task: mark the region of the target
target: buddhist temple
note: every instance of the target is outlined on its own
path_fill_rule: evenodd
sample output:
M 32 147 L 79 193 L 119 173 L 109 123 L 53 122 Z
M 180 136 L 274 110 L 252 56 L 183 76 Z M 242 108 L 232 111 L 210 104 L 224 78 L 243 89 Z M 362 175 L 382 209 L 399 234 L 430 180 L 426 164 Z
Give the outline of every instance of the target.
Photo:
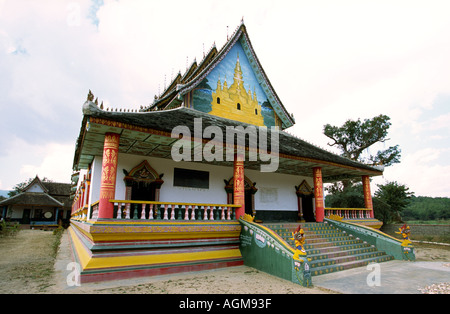
M 296 122 L 288 110 L 293 104 L 284 106 L 271 84 L 253 48 L 243 21 L 220 50 L 213 46 L 200 62 L 193 61 L 184 74 L 179 73 L 162 93 L 156 96 L 150 105 L 130 110 L 104 108 L 90 91 L 82 107 L 83 117 L 75 151 L 73 166 L 75 191 L 73 195 L 72 222 L 69 230 L 76 259 L 81 265 L 82 282 L 144 276 L 236 266 L 244 264 L 245 258 L 242 253 L 243 235 L 243 217 L 255 225 L 270 222 L 296 222 L 324 225 L 328 217 L 339 217 L 344 221 L 357 222 L 373 230 L 382 224 L 374 218 L 370 189 L 370 177 L 382 175 L 382 170 L 334 154 L 286 132 Z M 322 184 L 356 178 L 363 181 L 366 207 L 358 209 L 337 209 L 325 208 Z M 289 254 L 290 249 L 282 248 Z
M 55 228 L 59 226 L 68 224 L 71 216 L 71 202 L 69 196 L 70 194 L 71 184 L 67 183 L 48 182 L 42 180 L 37 176 L 31 181 L 15 195 L 0 202 L 1 216 L 8 221 L 19 223 L 24 226 L 28 226 L 31 228 L 41 228 L 39 229 Z

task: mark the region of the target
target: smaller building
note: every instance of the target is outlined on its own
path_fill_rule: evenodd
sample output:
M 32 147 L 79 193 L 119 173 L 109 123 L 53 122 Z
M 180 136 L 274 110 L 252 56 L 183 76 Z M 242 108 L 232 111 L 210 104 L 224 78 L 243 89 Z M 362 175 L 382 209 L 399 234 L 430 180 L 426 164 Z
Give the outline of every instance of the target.
M 70 222 L 71 204 L 70 196 L 71 184 L 65 183 L 43 182 L 37 175 L 20 193 L 0 202 L 0 208 L 3 218 L 9 221 L 18 222 L 24 225 L 30 225 L 30 227 L 55 226 L 59 224 L 65 224 Z

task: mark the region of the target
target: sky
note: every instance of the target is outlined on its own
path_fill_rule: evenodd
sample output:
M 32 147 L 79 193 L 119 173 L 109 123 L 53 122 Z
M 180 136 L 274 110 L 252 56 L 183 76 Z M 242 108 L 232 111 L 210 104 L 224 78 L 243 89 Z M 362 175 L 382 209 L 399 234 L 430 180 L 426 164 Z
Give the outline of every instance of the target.
M 279 97 L 288 111 L 294 114 L 296 125 L 286 131 L 318 146 L 337 153 L 323 134 L 324 124 L 341 125 L 348 119 L 368 119 L 380 114 L 389 115 L 392 124 L 387 137 L 391 140 L 370 149 L 369 153 L 398 144 L 402 152 L 401 163 L 386 168 L 383 176 L 373 180 L 373 185 L 394 181 L 407 185 L 416 196 L 450 197 L 450 157 L 450 37 L 450 1 L 401 1 L 327 0 L 228 1 L 70 0 L 0 0 L 0 189 L 5 190 L 37 174 L 58 182 L 70 182 L 75 144 L 81 126 L 82 106 L 90 89 L 107 107 L 136 109 L 149 105 L 179 71 L 184 72 L 195 58 L 199 62 L 214 44 L 219 50 L 243 19 L 256 54 Z

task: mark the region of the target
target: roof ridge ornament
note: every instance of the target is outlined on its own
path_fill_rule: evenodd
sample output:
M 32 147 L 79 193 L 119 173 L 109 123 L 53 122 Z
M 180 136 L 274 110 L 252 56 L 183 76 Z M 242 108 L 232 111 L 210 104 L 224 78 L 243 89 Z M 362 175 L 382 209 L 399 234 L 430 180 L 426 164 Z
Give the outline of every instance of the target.
M 90 88 L 88 93 L 87 100 L 89 101 L 93 101 L 94 99 L 94 95 L 91 91 Z

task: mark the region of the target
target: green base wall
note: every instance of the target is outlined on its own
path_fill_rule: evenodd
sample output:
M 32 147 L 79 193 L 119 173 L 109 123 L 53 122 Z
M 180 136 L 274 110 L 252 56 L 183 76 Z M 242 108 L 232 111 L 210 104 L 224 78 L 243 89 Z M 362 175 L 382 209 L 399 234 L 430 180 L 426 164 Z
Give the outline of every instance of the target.
M 310 267 L 309 263 L 306 258 L 300 258 L 302 262 L 296 264 L 293 258 L 294 253 L 294 249 L 287 244 L 284 240 L 268 228 L 258 224 L 240 219 L 239 222 L 241 223 L 240 248 L 241 253 L 244 260 L 244 265 L 246 265 L 270 274 L 290 281 L 306 287 L 312 286 Z

